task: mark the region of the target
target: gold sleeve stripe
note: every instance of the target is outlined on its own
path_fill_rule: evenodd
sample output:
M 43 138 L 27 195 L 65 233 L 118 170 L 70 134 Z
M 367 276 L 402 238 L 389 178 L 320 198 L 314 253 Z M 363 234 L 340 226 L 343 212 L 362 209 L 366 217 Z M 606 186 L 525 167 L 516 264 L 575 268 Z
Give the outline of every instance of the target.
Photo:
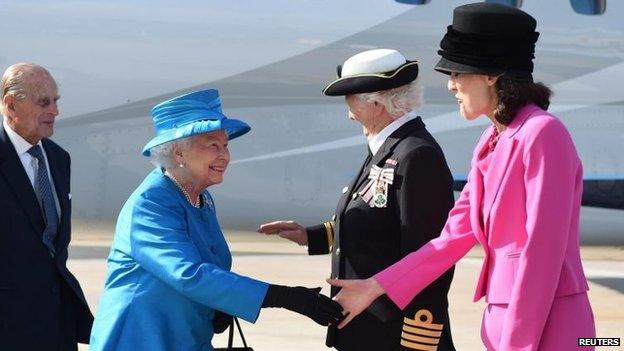
M 436 345 L 439 343 L 439 338 L 431 338 L 413 335 L 405 332 L 402 332 L 401 337 L 405 340 L 429 344 Z
M 443 324 L 437 324 L 433 323 L 433 315 L 428 309 L 422 309 L 416 312 L 414 319 L 404 318 L 403 330 L 401 336 L 401 345 L 410 349 L 426 351 L 436 351 L 442 334 Z
M 330 251 L 333 245 L 333 240 L 334 234 L 333 229 L 332 222 L 325 222 L 324 225 L 326 231 L 328 246 L 329 250 L 330 248 Z
M 417 327 L 423 328 L 431 330 L 443 330 L 443 324 L 439 324 L 433 323 L 433 317 L 431 312 L 425 309 L 420 309 L 416 314 L 414 319 L 404 318 L 404 324 L 412 326 Z M 424 320 L 420 317 L 425 317 Z
M 408 327 L 410 326 L 404 325 L 402 329 L 406 332 L 423 336 L 426 336 L 440 338 L 443 332 L 439 331 L 432 331 L 420 328 Z
M 401 340 L 400 344 L 405 347 L 411 349 L 415 350 L 428 351 L 437 351 L 437 345 L 427 345 L 411 342 L 405 340 Z
M 334 239 L 334 230 L 333 221 L 330 221 L 329 224 L 331 235 L 330 234 L 331 240 L 330 239 L 329 244 L 330 250 L 333 245 Z
M 429 329 L 438 330 L 442 330 L 444 326 L 440 324 L 426 323 L 420 321 L 416 321 L 412 319 L 404 318 L 404 324 L 416 327 L 421 327 Z

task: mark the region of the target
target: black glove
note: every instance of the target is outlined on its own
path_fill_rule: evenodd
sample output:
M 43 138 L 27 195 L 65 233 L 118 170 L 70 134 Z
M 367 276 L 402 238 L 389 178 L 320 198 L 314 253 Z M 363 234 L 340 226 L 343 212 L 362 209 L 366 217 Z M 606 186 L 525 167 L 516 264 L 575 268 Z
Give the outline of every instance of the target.
M 222 333 L 227 330 L 230 325 L 231 325 L 233 321 L 233 317 L 230 315 L 226 313 L 216 310 L 212 321 L 214 332 L 215 334 L 219 334 Z
M 270 285 L 261 307 L 278 307 L 287 309 L 304 315 L 310 318 L 320 325 L 326 326 L 330 324 L 335 324 L 343 319 L 342 308 L 339 304 L 328 297 L 319 293 L 321 288 L 310 289 L 305 287 L 292 287 L 276 285 Z

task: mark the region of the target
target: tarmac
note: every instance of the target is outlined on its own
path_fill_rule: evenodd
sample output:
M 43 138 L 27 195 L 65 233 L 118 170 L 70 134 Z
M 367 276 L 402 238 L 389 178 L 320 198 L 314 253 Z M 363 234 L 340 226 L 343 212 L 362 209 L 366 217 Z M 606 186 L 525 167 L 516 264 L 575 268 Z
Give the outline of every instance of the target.
M 251 232 L 225 231 L 233 256 L 233 271 L 241 274 L 272 283 L 313 287 L 321 286 L 325 295 L 330 292 L 324 278 L 329 277 L 330 255 L 308 256 L 305 248 L 282 239 Z M 598 337 L 615 337 L 624 338 L 624 258 L 624 247 L 618 246 L 602 247 L 584 246 L 581 251 L 586 275 L 590 286 L 589 296 L 596 320 Z M 242 327 L 248 344 L 256 351 L 271 351 L 288 350 L 307 351 L 330 350 L 325 345 L 325 328 L 300 315 L 281 309 L 263 309 L 255 325 L 242 321 Z M 453 337 L 457 350 L 484 350 L 480 339 L 480 323 L 484 306 L 483 300 L 473 303 L 472 298 L 482 260 L 481 247 L 476 247 L 456 265 L 455 275 L 449 295 L 450 312 Z M 68 265 L 81 283 L 93 312 L 96 311 L 106 275 L 106 260 L 112 237 L 112 228 L 105 227 L 93 228 L 86 225 L 74 230 Z M 213 343 L 214 347 L 226 347 L 227 336 L 222 334 L 214 336 Z M 620 348 L 604 347 L 596 350 L 624 350 Z M 80 345 L 80 350 L 88 350 L 88 345 Z

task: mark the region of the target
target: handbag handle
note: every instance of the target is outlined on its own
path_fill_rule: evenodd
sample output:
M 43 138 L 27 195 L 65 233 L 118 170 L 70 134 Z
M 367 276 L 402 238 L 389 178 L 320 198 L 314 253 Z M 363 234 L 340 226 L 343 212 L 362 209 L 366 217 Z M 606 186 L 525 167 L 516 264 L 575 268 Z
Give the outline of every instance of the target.
M 229 329 L 228 344 L 228 348 L 232 348 L 233 346 L 234 330 L 234 324 L 235 324 L 238 330 L 240 336 L 242 340 L 244 347 L 246 348 L 248 347 L 239 322 L 237 318 L 233 316 L 233 323 L 231 323 Z

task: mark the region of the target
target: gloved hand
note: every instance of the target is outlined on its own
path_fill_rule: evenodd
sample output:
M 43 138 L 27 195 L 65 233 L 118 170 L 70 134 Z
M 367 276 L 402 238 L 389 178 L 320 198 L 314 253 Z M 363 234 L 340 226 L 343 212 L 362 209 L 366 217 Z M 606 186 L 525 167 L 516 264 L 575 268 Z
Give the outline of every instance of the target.
M 298 286 L 294 287 L 275 285 L 270 285 L 262 305 L 262 307 L 275 307 L 284 308 L 306 316 L 310 318 L 320 325 L 326 326 L 330 324 L 336 324 L 343 319 L 342 308 L 339 304 L 328 297 L 324 295 L 320 294 L 321 288 L 310 289 L 305 287 Z
M 231 325 L 233 321 L 233 317 L 230 315 L 226 313 L 216 310 L 212 321 L 214 332 L 215 334 L 219 334 L 222 333 L 227 330 L 230 325 Z

